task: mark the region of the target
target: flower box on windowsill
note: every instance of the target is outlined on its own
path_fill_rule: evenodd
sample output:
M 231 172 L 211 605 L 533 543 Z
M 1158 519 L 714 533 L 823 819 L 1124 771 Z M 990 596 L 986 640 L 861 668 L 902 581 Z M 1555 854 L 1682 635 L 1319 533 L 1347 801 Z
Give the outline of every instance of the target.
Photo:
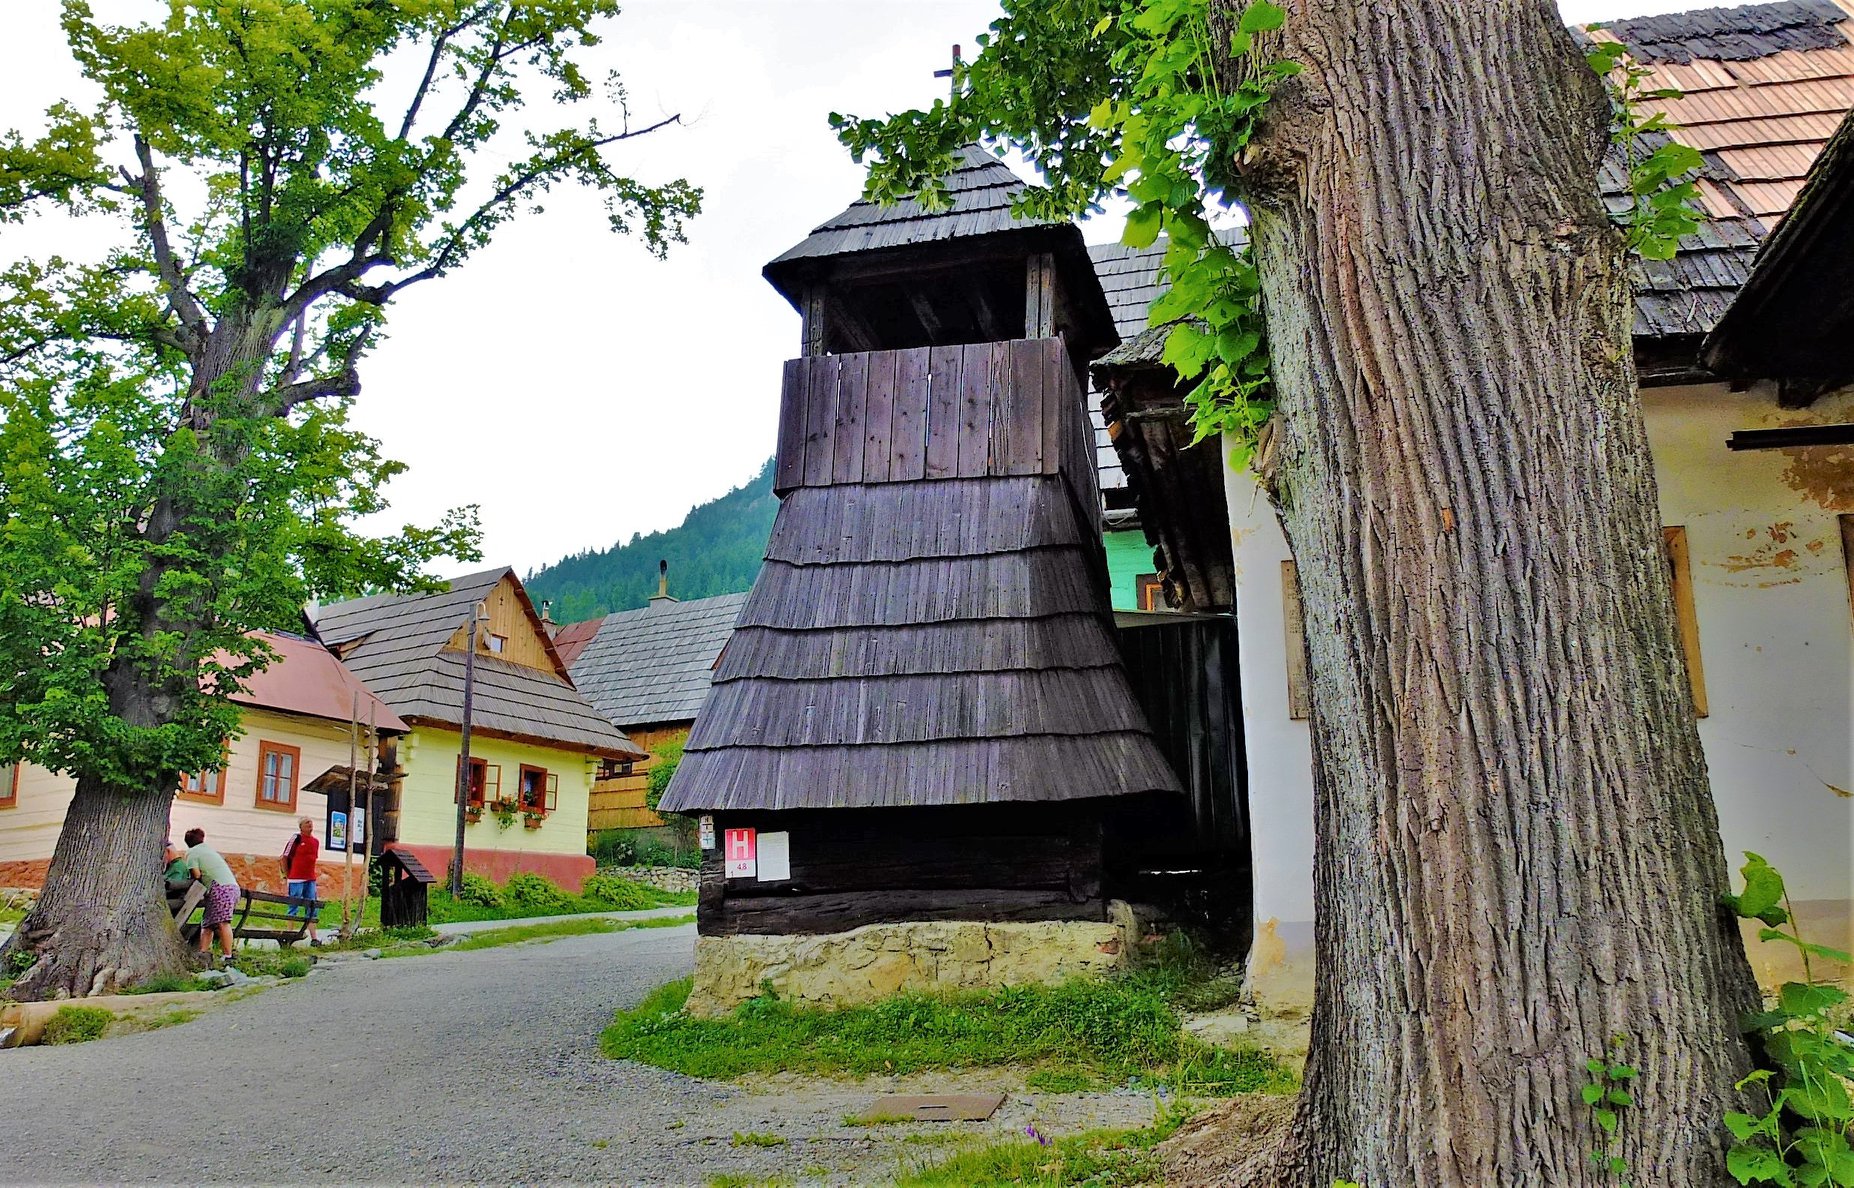
M 483 816 L 483 809 L 479 806 L 468 806 L 465 811 L 465 819 L 467 823 L 476 823 L 480 822 Z
M 532 830 L 541 828 L 545 820 L 545 815 L 538 813 L 523 813 L 523 820 L 525 828 Z

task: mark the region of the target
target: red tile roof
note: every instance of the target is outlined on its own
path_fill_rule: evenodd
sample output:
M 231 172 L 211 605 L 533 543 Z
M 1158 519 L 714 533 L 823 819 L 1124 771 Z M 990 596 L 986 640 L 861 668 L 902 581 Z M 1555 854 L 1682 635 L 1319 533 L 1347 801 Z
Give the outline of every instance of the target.
M 256 634 L 277 653 L 277 658 L 268 668 L 246 679 L 247 690 L 231 698 L 236 703 L 279 712 L 296 713 L 343 722 L 349 721 L 358 697 L 359 721 L 372 721 L 379 730 L 404 733 L 409 727 L 331 652 L 319 643 L 300 636 L 260 631 Z

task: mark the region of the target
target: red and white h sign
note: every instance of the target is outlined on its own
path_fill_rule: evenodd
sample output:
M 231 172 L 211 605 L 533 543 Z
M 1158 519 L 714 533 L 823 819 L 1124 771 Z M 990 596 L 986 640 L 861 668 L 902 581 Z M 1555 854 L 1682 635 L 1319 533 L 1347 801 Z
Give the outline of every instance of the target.
M 726 878 L 751 878 L 757 876 L 757 839 L 755 829 L 726 829 L 725 834 L 724 857 Z

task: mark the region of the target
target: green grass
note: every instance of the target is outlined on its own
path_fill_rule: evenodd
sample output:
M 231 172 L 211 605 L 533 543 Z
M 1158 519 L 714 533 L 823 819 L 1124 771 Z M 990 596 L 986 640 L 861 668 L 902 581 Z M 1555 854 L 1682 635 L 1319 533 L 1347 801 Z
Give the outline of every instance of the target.
M 1084 1070 L 1073 1068 L 1053 1067 L 1036 1069 L 1025 1078 L 1025 1085 L 1027 1089 L 1051 1093 L 1074 1093 L 1098 1090 L 1104 1087 L 1100 1078 Z
M 197 991 L 211 989 L 201 982 L 196 974 L 167 974 L 157 976 L 137 985 L 121 991 L 122 994 L 131 995 Z
M 695 892 L 665 892 L 628 879 L 607 874 L 588 877 L 584 893 L 575 895 L 535 877 L 518 875 L 510 881 L 518 894 L 511 895 L 507 885 L 499 887 L 485 878 L 479 881 L 491 889 L 492 903 L 472 900 L 472 891 L 479 879 L 472 875 L 463 899 L 455 899 L 439 886 L 428 891 L 429 923 L 436 924 L 636 910 L 669 906 L 694 906 Z M 318 928 L 331 934 L 341 924 L 339 901 L 326 901 L 318 914 Z M 379 898 L 367 898 L 358 924 L 361 929 L 379 928 Z M 339 880 L 321 889 L 329 896 L 340 895 Z
M 291 979 L 304 977 L 314 965 L 313 956 L 291 950 L 257 950 L 241 947 L 231 958 L 230 965 L 250 977 L 275 977 Z
M 905 994 L 873 1004 L 835 1010 L 803 1009 L 768 995 L 748 1001 L 727 1016 L 700 1020 L 681 1011 L 692 985 L 688 978 L 657 989 L 635 1008 L 620 1013 L 601 1038 L 604 1053 L 700 1077 L 725 1078 L 770 1071 L 859 1075 L 1035 1064 L 1045 1080 L 1163 1081 L 1191 1092 L 1221 1094 L 1292 1089 L 1293 1077 L 1264 1053 L 1213 1048 L 1184 1033 L 1179 1016 L 1158 981 L 1136 974 L 1104 981 L 1075 980 L 1051 987 L 1019 987 L 946 996 Z
M 787 1139 L 774 1134 L 759 1132 L 736 1132 L 731 1136 L 730 1145 L 736 1147 L 775 1148 L 787 1145 Z
M 110 1011 L 99 1007 L 63 1006 L 58 1009 L 46 1023 L 41 1042 L 47 1045 L 58 1045 L 82 1043 L 98 1039 L 116 1016 Z
M 788 1188 L 793 1182 L 790 1178 L 781 1176 L 769 1178 L 752 1175 L 733 1173 L 722 1173 L 710 1177 L 706 1182 L 706 1188 Z
M 471 951 L 530 942 L 545 942 L 570 936 L 617 932 L 638 929 L 682 926 L 694 922 L 693 914 L 628 921 L 597 918 L 558 921 L 529 925 L 520 925 L 474 933 L 453 944 L 437 947 L 424 944 L 382 950 L 382 957 L 391 958 Z
M 1177 1129 L 1178 1120 L 1169 1119 L 1148 1129 L 1094 1131 L 1041 1143 L 1031 1136 L 965 1150 L 939 1161 L 902 1172 L 894 1182 L 897 1188 L 967 1188 L 972 1185 L 1032 1185 L 1044 1188 L 1085 1185 L 1089 1188 L 1124 1188 L 1161 1182 L 1162 1167 L 1155 1146 Z

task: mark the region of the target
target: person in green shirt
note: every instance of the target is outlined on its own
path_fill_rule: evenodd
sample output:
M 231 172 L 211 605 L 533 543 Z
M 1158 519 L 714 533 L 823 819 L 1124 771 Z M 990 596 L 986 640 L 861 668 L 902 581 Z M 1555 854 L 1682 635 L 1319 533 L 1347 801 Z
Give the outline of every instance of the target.
M 218 936 L 222 955 L 229 958 L 235 951 L 231 920 L 241 891 L 229 865 L 217 851 L 205 844 L 206 832 L 197 826 L 185 834 L 187 849 L 186 861 L 188 870 L 208 887 L 199 939 L 199 952 L 210 953 L 213 934 Z
M 185 849 L 169 840 L 165 842 L 164 854 L 165 866 L 163 878 L 170 911 L 177 911 L 193 880 L 187 864 Z

